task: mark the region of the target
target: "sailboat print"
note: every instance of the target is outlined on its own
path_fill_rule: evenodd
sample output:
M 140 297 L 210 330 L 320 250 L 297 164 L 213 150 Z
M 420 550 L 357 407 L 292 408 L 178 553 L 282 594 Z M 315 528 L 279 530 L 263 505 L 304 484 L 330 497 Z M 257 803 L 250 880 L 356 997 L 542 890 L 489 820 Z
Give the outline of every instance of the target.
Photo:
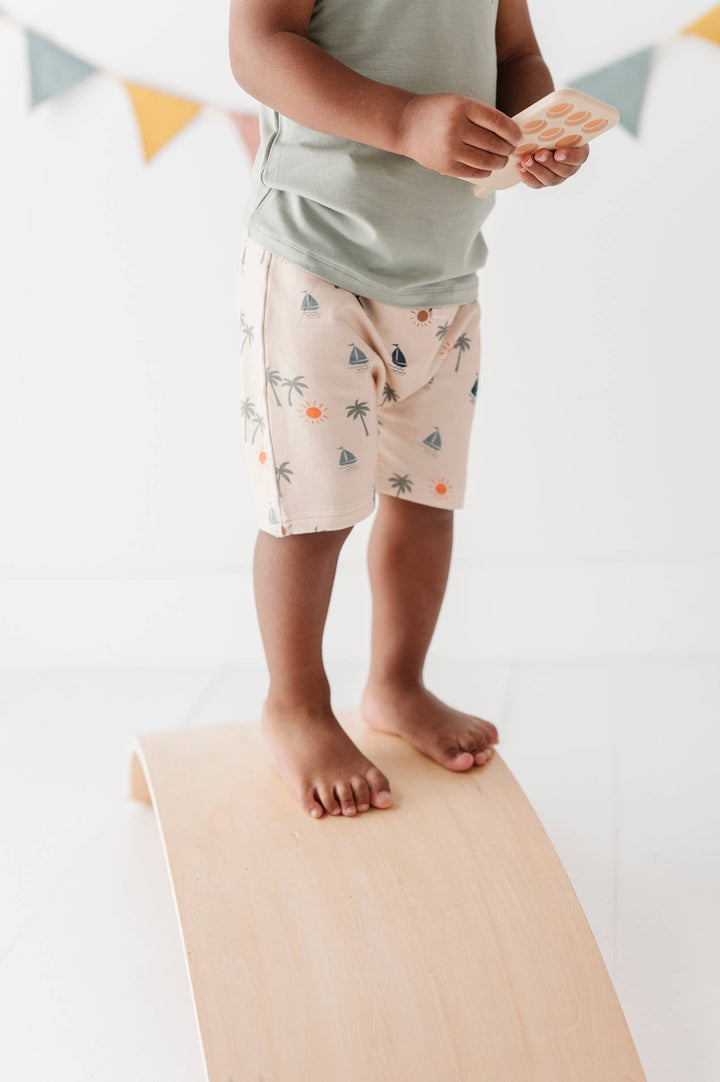
M 442 444 L 439 428 L 436 425 L 433 432 L 428 435 L 422 442 L 425 447 L 433 453 L 436 454 L 440 451 Z
M 320 315 L 319 305 L 317 300 L 307 291 L 304 291 L 304 295 L 301 304 L 301 311 L 306 315 L 314 317 Z
M 478 376 L 476 376 L 470 392 L 470 401 L 474 404 L 475 400 L 476 402 L 478 387 Z
M 365 353 L 353 343 L 351 343 L 352 348 L 349 356 L 348 365 L 359 368 L 366 368 L 368 364 L 368 359 Z
M 271 505 L 269 509 L 268 516 L 268 521 L 273 525 L 277 525 L 279 521 L 274 507 Z
M 354 470 L 358 468 L 357 458 L 354 454 L 343 447 L 339 447 L 340 453 L 338 464 L 347 471 Z
M 400 349 L 397 343 L 392 343 L 395 347 L 392 352 L 391 361 L 394 368 L 404 370 L 407 366 L 407 361 L 405 356 Z

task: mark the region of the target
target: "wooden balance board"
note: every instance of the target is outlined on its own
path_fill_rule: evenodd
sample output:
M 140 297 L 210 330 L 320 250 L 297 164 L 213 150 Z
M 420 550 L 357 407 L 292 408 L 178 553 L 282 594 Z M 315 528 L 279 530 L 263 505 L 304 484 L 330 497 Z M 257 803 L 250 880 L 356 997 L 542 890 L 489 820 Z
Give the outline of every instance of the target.
M 541 1082 L 644 1082 L 645 1077 L 606 967 L 574 890 L 538 817 L 497 750 L 487 765 L 459 774 L 434 763 L 400 738 L 368 729 L 354 712 L 341 712 L 340 721 L 355 742 L 390 778 L 395 804 L 350 817 L 326 815 L 315 821 L 300 806 L 276 770 L 257 724 L 231 724 L 139 736 L 133 747 L 132 795 L 154 805 L 171 877 L 209 1082 Z

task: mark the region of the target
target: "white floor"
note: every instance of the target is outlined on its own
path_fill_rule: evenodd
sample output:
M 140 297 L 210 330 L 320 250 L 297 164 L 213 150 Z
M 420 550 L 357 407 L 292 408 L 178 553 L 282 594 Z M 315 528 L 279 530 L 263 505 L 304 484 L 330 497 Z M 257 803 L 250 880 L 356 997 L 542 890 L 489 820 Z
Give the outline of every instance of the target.
M 127 744 L 132 732 L 253 718 L 263 697 L 264 672 L 257 669 L 115 669 L 7 671 L 0 674 L 1 751 L 0 808 L 2 815 L 0 922 L 0 1075 L 14 1082 L 128 1082 L 202 1082 L 203 1072 L 174 909 L 152 811 L 128 800 Z M 501 752 L 532 800 L 570 876 L 612 976 L 650 1082 L 716 1082 L 720 1075 L 720 734 L 720 659 L 599 659 L 595 661 L 534 661 L 477 664 L 436 660 L 429 668 L 434 690 L 498 723 Z M 349 664 L 331 669 L 336 707 L 355 703 L 361 688 L 361 675 Z

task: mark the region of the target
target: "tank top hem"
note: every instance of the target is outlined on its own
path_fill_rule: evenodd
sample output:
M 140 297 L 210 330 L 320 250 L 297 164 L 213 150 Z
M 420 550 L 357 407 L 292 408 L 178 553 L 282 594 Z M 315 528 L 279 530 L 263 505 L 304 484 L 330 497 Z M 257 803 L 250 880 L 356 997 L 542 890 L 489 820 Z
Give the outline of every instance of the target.
M 251 214 L 245 225 L 246 234 L 264 248 L 332 284 L 377 301 L 400 307 L 432 307 L 453 306 L 478 301 L 478 286 L 477 271 L 468 276 L 472 281 L 445 286 L 430 287 L 422 292 L 416 289 L 397 291 L 384 289 L 375 282 L 344 267 L 322 259 L 285 238 L 268 232 L 255 223 Z

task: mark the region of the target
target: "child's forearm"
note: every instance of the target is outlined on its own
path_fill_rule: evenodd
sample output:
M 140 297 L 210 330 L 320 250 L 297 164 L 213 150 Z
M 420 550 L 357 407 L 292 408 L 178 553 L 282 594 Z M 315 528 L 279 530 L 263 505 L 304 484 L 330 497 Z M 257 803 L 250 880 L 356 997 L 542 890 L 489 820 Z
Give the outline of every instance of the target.
M 527 54 L 506 61 L 498 67 L 496 102 L 496 108 L 511 117 L 554 90 L 554 84 L 548 68 L 540 54 Z
M 306 37 L 291 31 L 279 30 L 247 43 L 241 53 L 231 57 L 233 75 L 240 86 L 256 99 L 306 127 L 399 153 L 402 142 L 401 118 L 405 107 L 415 96 L 412 92 L 365 77 L 346 66 Z

